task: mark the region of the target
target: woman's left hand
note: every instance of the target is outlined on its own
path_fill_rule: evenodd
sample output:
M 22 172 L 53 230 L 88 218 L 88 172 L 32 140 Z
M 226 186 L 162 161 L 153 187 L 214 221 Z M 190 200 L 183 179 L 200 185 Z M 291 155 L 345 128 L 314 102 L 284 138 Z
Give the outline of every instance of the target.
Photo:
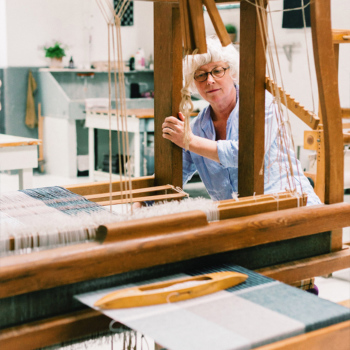
M 179 115 L 179 119 L 172 116 L 168 117 L 165 119 L 163 124 L 162 125 L 163 137 L 171 141 L 181 148 L 185 148 L 184 141 L 184 117 L 183 115 L 180 111 L 178 114 Z

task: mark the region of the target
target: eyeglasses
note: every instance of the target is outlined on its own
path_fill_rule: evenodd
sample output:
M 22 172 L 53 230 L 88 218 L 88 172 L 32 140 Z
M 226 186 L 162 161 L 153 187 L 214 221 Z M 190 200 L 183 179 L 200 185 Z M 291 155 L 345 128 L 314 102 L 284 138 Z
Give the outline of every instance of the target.
M 226 70 L 227 70 L 231 67 L 225 67 L 227 68 L 221 67 L 215 67 L 212 71 L 208 72 L 204 72 L 200 71 L 200 72 L 194 74 L 194 79 L 199 82 L 203 82 L 207 80 L 208 78 L 208 74 L 212 74 L 210 75 L 215 79 L 222 78 L 225 74 Z

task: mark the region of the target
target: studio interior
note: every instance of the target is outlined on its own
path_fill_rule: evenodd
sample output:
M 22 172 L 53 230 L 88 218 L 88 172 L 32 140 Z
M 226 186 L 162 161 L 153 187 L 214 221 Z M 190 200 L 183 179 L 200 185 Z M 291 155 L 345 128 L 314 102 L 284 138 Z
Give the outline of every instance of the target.
M 350 0 L 0 0 L 0 350 L 26 349 L 209 350 L 257 349 L 262 350 L 349 350 L 350 341 Z

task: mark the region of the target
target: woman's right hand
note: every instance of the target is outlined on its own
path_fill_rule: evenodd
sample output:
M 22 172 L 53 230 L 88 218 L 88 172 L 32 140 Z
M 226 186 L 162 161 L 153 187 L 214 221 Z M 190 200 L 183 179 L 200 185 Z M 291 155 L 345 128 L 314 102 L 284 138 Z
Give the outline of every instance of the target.
M 184 141 L 184 118 L 183 114 L 180 112 L 177 114 L 179 115 L 179 119 L 172 116 L 165 118 L 163 125 L 162 123 L 163 138 L 165 138 L 176 144 L 178 146 L 182 148 L 186 147 L 185 146 Z

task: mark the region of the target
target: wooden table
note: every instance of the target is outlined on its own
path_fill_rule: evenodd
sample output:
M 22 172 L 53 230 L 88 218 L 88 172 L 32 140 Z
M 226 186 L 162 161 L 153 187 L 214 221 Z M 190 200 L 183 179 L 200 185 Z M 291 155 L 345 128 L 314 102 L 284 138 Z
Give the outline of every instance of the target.
M 32 184 L 33 168 L 38 167 L 38 145 L 41 144 L 41 140 L 10 135 L 0 134 L 0 171 L 7 170 L 19 170 L 19 189 L 31 188 Z

